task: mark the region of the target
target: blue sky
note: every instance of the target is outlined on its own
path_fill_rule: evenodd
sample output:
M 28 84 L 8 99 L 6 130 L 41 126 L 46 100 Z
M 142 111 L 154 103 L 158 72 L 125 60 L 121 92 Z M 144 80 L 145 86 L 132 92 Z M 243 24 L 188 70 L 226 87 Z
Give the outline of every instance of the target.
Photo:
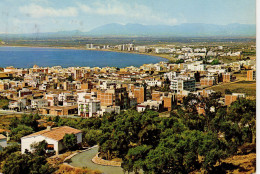
M 110 23 L 118 23 L 122 24 L 133 23 L 138 23 L 146 25 L 177 25 L 183 23 L 198 23 L 219 24 L 224 25 L 232 23 L 251 24 L 256 24 L 255 13 L 255 0 L 159 0 L 75 0 L 0 0 L 0 19 L 1 23 L 0 28 L 0 33 L 24 33 L 49 32 L 75 30 L 88 31 L 99 26 Z

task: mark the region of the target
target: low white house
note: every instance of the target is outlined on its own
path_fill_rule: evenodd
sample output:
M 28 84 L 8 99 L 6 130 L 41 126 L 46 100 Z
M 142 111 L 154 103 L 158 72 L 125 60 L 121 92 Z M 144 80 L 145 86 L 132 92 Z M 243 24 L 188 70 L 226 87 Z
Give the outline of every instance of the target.
M 44 140 L 48 143 L 48 148 L 51 149 L 55 150 L 56 154 L 60 154 L 58 153 L 65 148 L 62 141 L 65 134 L 75 134 L 77 138 L 77 144 L 81 143 L 82 141 L 82 131 L 79 130 L 68 126 L 65 126 L 52 128 L 48 126 L 47 129 L 28 135 L 21 138 L 21 153 L 24 153 L 27 148 L 28 151 L 32 151 L 34 150 L 31 146 L 32 144 L 40 142 Z
M 0 145 L 2 148 L 7 147 L 7 137 L 2 134 L 0 134 Z
M 36 109 L 46 107 L 48 107 L 48 100 L 44 99 L 35 99 L 31 100 L 31 108 Z

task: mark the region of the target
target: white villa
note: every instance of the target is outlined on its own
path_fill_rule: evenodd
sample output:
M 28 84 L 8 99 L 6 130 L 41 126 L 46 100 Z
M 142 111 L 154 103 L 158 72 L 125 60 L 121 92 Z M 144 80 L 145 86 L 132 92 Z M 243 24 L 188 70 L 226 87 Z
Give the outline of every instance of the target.
M 44 130 L 25 136 L 21 138 L 21 153 L 25 153 L 26 148 L 29 151 L 33 151 L 33 149 L 31 146 L 32 144 L 43 141 L 44 139 L 48 144 L 48 148 L 51 149 L 55 150 L 56 154 L 60 154 L 58 153 L 65 148 L 62 141 L 65 134 L 75 134 L 77 138 L 77 144 L 81 143 L 82 141 L 82 131 L 79 130 L 68 126 L 66 126 L 51 128 L 49 125 L 46 130 Z

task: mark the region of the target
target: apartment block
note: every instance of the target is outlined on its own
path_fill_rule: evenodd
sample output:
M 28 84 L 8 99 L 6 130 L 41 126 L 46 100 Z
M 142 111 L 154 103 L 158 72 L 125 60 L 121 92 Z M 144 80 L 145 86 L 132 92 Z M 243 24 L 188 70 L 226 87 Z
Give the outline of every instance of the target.
M 146 88 L 142 87 L 131 86 L 131 90 L 135 98 L 137 98 L 137 103 L 144 103 L 142 102 L 146 101 Z
M 229 105 L 228 106 L 235 101 L 239 99 L 237 98 L 245 98 L 245 94 L 243 93 L 234 93 L 227 95 L 226 93 L 225 98 L 225 105 Z
M 212 77 L 207 77 L 200 79 L 200 85 L 203 86 L 212 86 L 216 84 L 216 79 Z
M 185 78 L 177 78 L 179 77 L 175 78 L 175 79 L 171 81 L 170 89 L 174 90 L 174 92 L 178 93 L 184 90 L 187 91 L 195 91 L 196 87 L 195 89 L 195 80 L 196 79 L 187 77 Z
M 96 100 L 89 99 L 85 99 L 85 101 L 79 102 L 78 105 L 78 115 L 82 117 L 87 118 L 95 116 L 97 116 L 97 113 L 100 109 L 101 108 L 100 101 Z
M 256 71 L 254 70 L 251 70 L 247 71 L 247 80 L 250 81 L 255 81 L 256 79 Z
M 97 100 L 100 100 L 101 104 L 101 106 L 120 106 L 121 109 L 125 109 L 128 108 L 128 94 L 126 90 L 126 88 L 119 88 L 117 89 L 98 90 L 94 91 L 97 92 Z
M 229 73 L 224 73 L 222 76 L 223 82 L 226 83 L 234 81 L 236 78 L 237 77 L 233 76 Z

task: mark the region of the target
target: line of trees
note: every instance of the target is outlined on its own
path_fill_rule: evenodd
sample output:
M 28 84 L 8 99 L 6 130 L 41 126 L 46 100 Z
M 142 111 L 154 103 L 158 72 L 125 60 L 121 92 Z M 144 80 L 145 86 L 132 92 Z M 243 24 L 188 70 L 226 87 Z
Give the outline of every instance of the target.
M 222 93 L 215 93 L 207 98 L 191 94 L 183 99 L 183 106 L 178 106 L 171 112 L 170 117 L 159 117 L 159 113 L 150 110 L 140 113 L 133 109 L 130 109 L 119 114 L 105 114 L 103 118 L 78 119 L 72 118 L 49 117 L 48 121 L 53 121 L 55 126 L 60 126 L 67 125 L 79 129 L 83 131 L 83 142 L 90 146 L 99 144 L 100 157 L 109 160 L 120 157 L 123 161 L 122 166 L 125 172 L 133 171 L 136 173 L 141 170 L 145 173 L 186 173 L 194 171 L 221 172 L 226 168 L 216 167 L 216 164 L 221 167 L 221 160 L 237 153 L 239 147 L 246 143 L 251 143 L 255 147 L 256 131 L 256 100 L 240 99 L 232 103 L 230 107 L 222 106 L 217 102 Z M 38 116 L 24 116 L 20 119 L 14 118 L 10 125 L 12 138 L 18 140 L 18 137 L 40 130 L 37 122 Z M 70 135 L 66 135 L 64 142 L 69 148 L 75 138 Z M 197 114 L 197 105 L 206 111 L 204 115 Z
M 110 160 L 114 158 L 123 158 L 122 166 L 125 171 L 129 172 L 133 171 L 137 173 L 142 170 L 146 173 L 186 173 L 194 171 L 203 170 L 209 172 L 220 172 L 226 169 L 220 168 L 216 168 L 215 164 L 221 164 L 221 160 L 237 153 L 238 147 L 246 143 L 255 143 L 255 134 L 256 102 L 251 100 L 240 99 L 232 104 L 230 107 L 223 107 L 217 103 L 218 93 L 206 98 L 200 97 L 193 95 L 184 98 L 184 107 L 179 107 L 171 113 L 170 118 L 164 118 L 158 117 L 158 113 L 153 111 L 147 111 L 143 113 L 139 113 L 134 110 L 128 110 L 118 115 L 112 114 L 105 115 L 102 120 L 101 129 L 103 134 L 99 139 L 99 151 L 101 157 Z M 195 106 L 203 102 L 203 107 L 205 111 L 205 115 L 199 115 Z

